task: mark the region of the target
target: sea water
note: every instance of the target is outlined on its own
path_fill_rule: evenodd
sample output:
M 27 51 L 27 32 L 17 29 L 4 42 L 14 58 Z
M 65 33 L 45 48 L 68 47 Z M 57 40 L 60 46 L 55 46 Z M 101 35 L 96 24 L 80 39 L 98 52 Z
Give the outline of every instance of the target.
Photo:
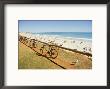
M 87 40 L 92 40 L 92 32 L 41 32 L 39 33 L 33 33 L 35 36 L 37 34 L 44 35 L 57 36 L 68 38 L 72 38 L 83 39 L 87 39 L 85 40 L 89 39 Z

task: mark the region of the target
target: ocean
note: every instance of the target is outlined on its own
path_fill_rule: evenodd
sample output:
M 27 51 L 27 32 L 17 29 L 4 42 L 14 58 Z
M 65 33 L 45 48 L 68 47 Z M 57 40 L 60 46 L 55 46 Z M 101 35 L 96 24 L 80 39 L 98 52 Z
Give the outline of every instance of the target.
M 83 39 L 87 39 L 91 40 L 92 38 L 92 32 L 41 32 L 39 33 L 32 33 L 35 35 L 36 34 L 45 35 L 58 36 L 69 38 L 74 38 Z

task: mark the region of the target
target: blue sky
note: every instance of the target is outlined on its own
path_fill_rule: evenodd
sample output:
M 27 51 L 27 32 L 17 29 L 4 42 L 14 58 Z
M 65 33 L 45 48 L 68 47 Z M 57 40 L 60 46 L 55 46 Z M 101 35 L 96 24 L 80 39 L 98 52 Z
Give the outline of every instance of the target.
M 92 32 L 92 20 L 20 20 L 18 21 L 19 25 L 19 32 Z

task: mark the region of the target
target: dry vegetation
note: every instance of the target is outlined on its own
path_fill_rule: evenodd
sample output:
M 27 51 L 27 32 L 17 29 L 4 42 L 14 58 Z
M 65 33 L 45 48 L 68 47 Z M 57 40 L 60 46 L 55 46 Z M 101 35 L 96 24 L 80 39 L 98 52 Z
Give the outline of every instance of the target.
M 36 53 L 30 48 L 23 44 L 19 42 L 19 61 L 18 68 L 21 69 L 59 69 L 63 68 L 72 69 L 91 69 L 92 67 L 92 62 L 86 55 L 82 55 L 78 53 L 69 51 L 59 48 L 60 49 L 56 51 L 58 51 L 58 57 L 55 59 L 51 59 L 51 58 L 49 59 L 42 56 L 36 55 Z M 38 44 L 38 48 L 42 47 L 41 46 L 41 44 Z M 75 63 L 77 60 L 77 62 L 74 66 L 74 61 Z
M 19 55 L 18 68 L 21 69 L 49 69 L 47 68 L 54 69 L 59 69 L 61 68 L 49 60 L 44 57 L 36 55 L 36 53 L 31 49 L 23 44 L 19 42 Z

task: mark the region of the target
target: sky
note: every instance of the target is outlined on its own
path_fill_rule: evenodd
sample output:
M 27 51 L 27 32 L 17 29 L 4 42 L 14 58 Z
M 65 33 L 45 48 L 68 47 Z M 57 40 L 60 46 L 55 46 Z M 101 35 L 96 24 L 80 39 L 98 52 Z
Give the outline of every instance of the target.
M 19 20 L 18 22 L 19 28 L 19 32 L 31 32 L 35 33 L 40 32 L 92 32 L 92 20 Z

